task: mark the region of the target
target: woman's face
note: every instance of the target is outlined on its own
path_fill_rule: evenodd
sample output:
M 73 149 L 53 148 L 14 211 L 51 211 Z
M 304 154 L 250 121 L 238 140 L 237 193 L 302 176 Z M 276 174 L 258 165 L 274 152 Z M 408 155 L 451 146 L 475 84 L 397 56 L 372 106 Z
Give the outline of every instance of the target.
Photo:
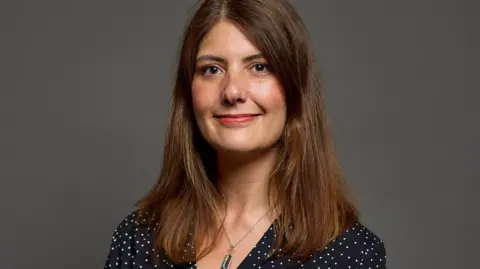
M 208 33 L 200 44 L 192 86 L 192 98 L 195 117 L 201 133 L 208 143 L 217 151 L 240 152 L 249 152 L 268 149 L 280 138 L 285 124 L 286 116 L 286 106 L 282 87 L 276 77 L 270 72 L 268 63 L 257 48 L 245 37 L 241 30 L 231 23 L 226 21 L 221 21 Z

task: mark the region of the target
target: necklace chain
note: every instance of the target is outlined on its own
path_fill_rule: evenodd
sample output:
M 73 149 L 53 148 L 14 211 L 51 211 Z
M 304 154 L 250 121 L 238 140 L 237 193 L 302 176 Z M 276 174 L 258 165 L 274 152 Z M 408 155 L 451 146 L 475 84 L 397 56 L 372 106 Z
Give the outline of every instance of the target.
M 232 244 L 232 242 L 229 237 L 227 232 L 224 226 L 222 224 L 223 229 L 225 232 L 226 237 L 230 247 L 228 252 L 229 254 L 233 253 L 238 244 L 243 241 L 246 237 L 254 228 L 271 210 L 270 208 L 259 220 L 258 218 L 257 222 L 247 231 L 248 232 L 234 244 Z

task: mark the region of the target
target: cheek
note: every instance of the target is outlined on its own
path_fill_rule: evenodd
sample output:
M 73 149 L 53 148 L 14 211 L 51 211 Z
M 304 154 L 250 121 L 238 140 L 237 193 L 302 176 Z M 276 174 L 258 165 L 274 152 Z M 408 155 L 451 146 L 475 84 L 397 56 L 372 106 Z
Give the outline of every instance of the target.
M 195 114 L 196 117 L 200 117 L 208 111 L 213 106 L 214 102 L 215 102 L 213 98 L 211 88 L 209 91 L 209 87 L 204 83 L 194 80 L 192 84 L 192 103 Z
M 277 81 L 269 81 L 260 87 L 260 90 L 256 92 L 256 98 L 258 101 L 260 106 L 262 106 L 264 110 L 268 113 L 269 112 L 274 112 L 280 116 L 286 113 L 286 105 L 285 100 L 284 91 L 280 85 Z

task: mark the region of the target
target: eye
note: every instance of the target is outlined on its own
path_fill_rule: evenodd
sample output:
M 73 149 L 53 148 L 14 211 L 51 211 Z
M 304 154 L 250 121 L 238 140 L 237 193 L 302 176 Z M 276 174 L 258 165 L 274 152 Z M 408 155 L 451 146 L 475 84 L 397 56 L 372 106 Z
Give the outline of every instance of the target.
M 201 68 L 201 74 L 204 75 L 213 75 L 217 74 L 221 72 L 220 68 L 219 68 L 216 66 L 212 66 L 208 65 L 210 66 L 205 66 Z
M 252 67 L 253 71 L 256 72 L 263 73 L 268 72 L 268 65 L 263 63 L 255 63 Z

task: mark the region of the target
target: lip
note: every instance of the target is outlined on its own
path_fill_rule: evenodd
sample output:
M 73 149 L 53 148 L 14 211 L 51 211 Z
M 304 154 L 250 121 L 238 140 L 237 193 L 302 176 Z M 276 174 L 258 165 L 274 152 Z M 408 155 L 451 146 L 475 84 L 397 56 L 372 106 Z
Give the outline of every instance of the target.
M 223 114 L 221 115 L 215 115 L 215 117 L 222 125 L 227 126 L 241 126 L 249 123 L 261 115 L 259 114 Z

